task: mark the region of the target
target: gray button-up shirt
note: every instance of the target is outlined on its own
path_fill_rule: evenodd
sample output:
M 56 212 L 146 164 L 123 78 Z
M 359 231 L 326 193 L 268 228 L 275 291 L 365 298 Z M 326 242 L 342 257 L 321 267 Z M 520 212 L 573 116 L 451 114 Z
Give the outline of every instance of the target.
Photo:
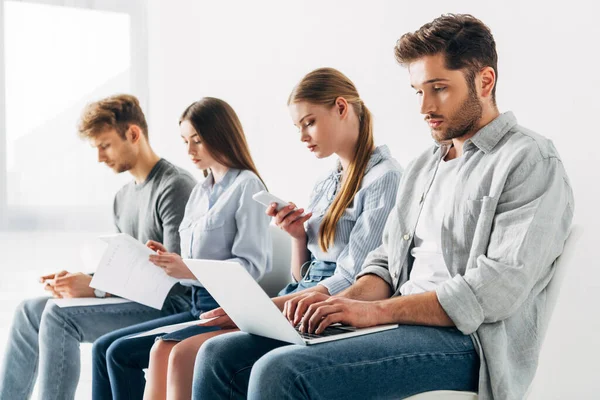
M 522 399 L 534 376 L 545 326 L 546 287 L 553 275 L 555 260 L 561 253 L 571 225 L 574 203 L 572 191 L 561 160 L 551 141 L 519 125 L 511 112 L 501 115 L 465 142 L 457 177 L 457 189 L 451 199 L 439 199 L 447 204 L 442 227 L 442 253 L 452 278 L 437 287 L 436 292 L 440 304 L 459 330 L 472 336 L 481 360 L 479 390 L 479 399 Z M 367 257 L 361 275 L 374 273 L 386 281 L 399 296 L 399 287 L 408 280 L 413 260 L 410 255 L 412 240 L 424 198 L 435 176 L 437 166 L 447 144 L 429 150 L 413 161 L 404 173 L 395 208 L 391 213 L 383 235 L 383 244 Z

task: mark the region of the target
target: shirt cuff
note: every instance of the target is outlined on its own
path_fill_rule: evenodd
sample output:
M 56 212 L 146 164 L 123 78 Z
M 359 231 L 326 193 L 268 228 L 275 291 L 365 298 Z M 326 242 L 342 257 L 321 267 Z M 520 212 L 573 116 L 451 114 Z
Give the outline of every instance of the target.
M 323 286 L 328 289 L 329 294 L 333 296 L 338 293 L 351 286 L 352 282 L 347 280 L 342 274 L 339 273 L 325 279 L 318 284 Z
M 363 276 L 370 274 L 376 275 L 385 281 L 393 290 L 394 286 L 391 276 L 388 269 L 380 266 L 374 265 L 370 265 L 363 268 L 361 272 L 356 276 L 356 280 Z
M 436 288 L 436 292 L 438 300 L 444 310 L 460 331 L 465 334 L 470 334 L 476 331 L 483 322 L 484 318 L 483 310 L 471 288 L 461 275 L 456 275 L 455 277 L 444 282 Z

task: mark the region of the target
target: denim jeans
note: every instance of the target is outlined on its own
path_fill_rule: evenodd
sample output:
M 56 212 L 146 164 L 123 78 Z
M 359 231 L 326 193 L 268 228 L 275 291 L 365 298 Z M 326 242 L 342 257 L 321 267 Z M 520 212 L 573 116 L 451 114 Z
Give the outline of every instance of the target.
M 191 305 L 187 299 L 179 295 L 170 295 L 161 311 L 135 303 L 126 303 L 109 305 L 61 308 L 57 306 L 46 297 L 25 300 L 16 309 L 7 347 L 0 371 L 0 400 L 30 399 L 36 379 L 39 373 L 39 398 L 45 400 L 66 400 L 74 398 L 80 372 L 80 343 L 94 341 L 107 332 L 190 309 Z
M 330 277 L 334 274 L 337 264 L 334 262 L 323 261 L 312 258 L 310 262 L 306 262 L 301 268 L 302 278 L 299 282 L 290 283 L 278 293 L 278 296 L 282 296 L 293 293 L 313 287 L 323 280 Z M 307 266 L 306 271 L 304 271 L 304 266 Z
M 201 348 L 196 359 L 193 387 L 193 399 L 257 399 L 399 399 L 423 392 L 435 390 L 462 390 L 477 391 L 478 381 L 479 359 L 470 336 L 464 335 L 455 328 L 446 328 L 404 325 L 391 330 L 309 346 L 294 345 L 242 332 L 231 333 L 210 339 Z
M 136 334 L 164 326 L 191 321 L 197 319 L 200 313 L 216 308 L 218 304 L 204 288 L 194 287 L 192 296 L 194 300 L 192 310 L 121 329 L 104 335 L 94 342 L 92 354 L 93 371 L 92 382 L 92 399 L 99 400 L 142 399 L 145 387 L 145 379 L 143 369 L 147 368 L 149 364 L 150 351 L 157 337 L 164 334 L 151 335 L 133 338 L 128 337 Z M 198 334 L 218 330 L 218 327 L 205 327 L 202 332 L 194 332 Z

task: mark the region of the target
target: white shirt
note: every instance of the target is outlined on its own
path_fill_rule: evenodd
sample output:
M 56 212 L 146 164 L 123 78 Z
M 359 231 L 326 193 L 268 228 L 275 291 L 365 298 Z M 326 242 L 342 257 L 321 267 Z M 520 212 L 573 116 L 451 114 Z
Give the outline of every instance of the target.
M 425 198 L 421 214 L 418 220 L 414 236 L 414 248 L 410 251 L 415 260 L 408 281 L 399 289 L 402 295 L 422 293 L 435 290 L 437 285 L 451 278 L 443 257 L 441 246 L 441 239 L 442 225 L 447 201 L 454 198 L 457 172 L 460 158 L 444 161 L 442 157 L 435 178 Z

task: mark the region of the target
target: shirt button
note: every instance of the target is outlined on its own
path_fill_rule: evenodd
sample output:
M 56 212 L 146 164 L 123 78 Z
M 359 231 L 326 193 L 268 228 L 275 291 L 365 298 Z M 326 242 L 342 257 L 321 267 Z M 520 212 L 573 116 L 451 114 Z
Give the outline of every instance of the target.
M 411 235 L 408 233 L 406 233 L 403 237 L 404 240 L 407 241 L 411 238 Z
M 398 272 L 397 271 L 393 271 L 392 273 L 392 277 L 395 279 L 397 279 L 398 276 Z

